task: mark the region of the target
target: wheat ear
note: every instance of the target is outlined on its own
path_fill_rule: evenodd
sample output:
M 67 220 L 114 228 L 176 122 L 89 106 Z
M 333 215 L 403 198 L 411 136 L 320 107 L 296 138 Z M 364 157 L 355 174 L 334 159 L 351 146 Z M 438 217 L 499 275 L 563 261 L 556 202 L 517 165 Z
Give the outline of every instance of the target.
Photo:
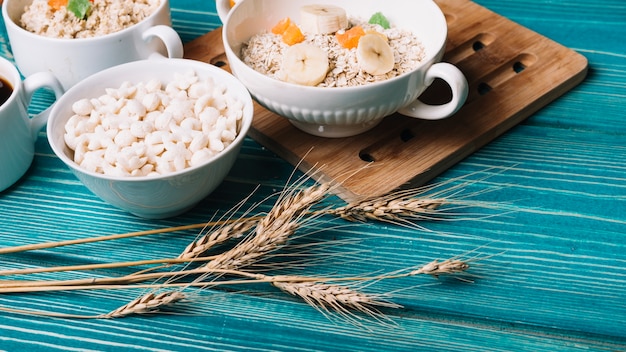
M 470 267 L 469 263 L 465 261 L 457 259 L 450 259 L 440 262 L 435 260 L 417 269 L 410 272 L 409 275 L 412 276 L 421 274 L 425 274 L 430 275 L 434 277 L 438 277 L 441 275 L 446 275 L 455 274 L 467 271 Z
M 420 192 L 420 190 L 406 190 L 391 193 L 383 196 L 370 198 L 348 204 L 344 206 L 332 209 L 324 210 L 326 214 L 337 216 L 349 221 L 364 222 L 373 220 L 397 223 L 406 222 L 406 219 L 414 219 L 421 220 L 432 219 L 440 207 L 448 203 L 447 199 L 441 198 L 415 198 Z
M 215 258 L 204 265 L 205 269 L 236 269 L 254 263 L 267 254 L 279 248 L 287 242 L 290 237 L 300 226 L 299 220 L 309 211 L 310 207 L 321 200 L 327 194 L 329 187 L 328 183 L 309 187 L 299 192 L 290 192 L 288 196 L 282 197 L 266 216 L 259 221 L 252 236 L 241 242 L 231 249 L 215 256 Z
M 113 311 L 98 317 L 103 318 L 122 318 L 130 315 L 141 314 L 156 313 L 161 312 L 164 308 L 169 307 L 186 298 L 185 294 L 180 291 L 175 290 L 173 291 L 166 291 L 159 293 L 151 292 L 137 298 Z
M 177 257 L 180 259 L 192 259 L 200 256 L 215 246 L 234 238 L 242 237 L 258 223 L 258 219 L 254 218 L 247 218 L 223 226 L 204 235 L 188 245 L 182 253 Z
M 378 319 L 382 322 L 385 318 L 384 314 L 378 308 L 401 308 L 401 305 L 385 300 L 383 300 L 376 296 L 364 293 L 343 285 L 321 281 L 312 281 L 306 277 L 292 276 L 275 276 L 270 279 L 271 284 L 284 292 L 302 299 L 309 305 L 323 313 L 334 312 L 338 313 L 349 321 L 355 324 L 359 324 L 358 319 L 354 316 L 354 312 L 359 312 L 371 317 Z

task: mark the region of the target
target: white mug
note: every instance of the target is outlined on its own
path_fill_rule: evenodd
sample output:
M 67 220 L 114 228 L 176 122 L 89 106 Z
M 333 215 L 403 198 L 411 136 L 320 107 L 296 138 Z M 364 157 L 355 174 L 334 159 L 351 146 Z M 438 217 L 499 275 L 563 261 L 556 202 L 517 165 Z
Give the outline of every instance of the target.
M 29 119 L 28 109 L 33 93 L 42 88 L 48 88 L 54 91 L 57 99 L 64 93 L 59 81 L 51 74 L 43 71 L 27 77 L 23 82 L 18 71 L 12 63 L 4 58 L 0 57 L 0 77 L 11 86 L 12 92 L 8 98 L 0 107 L 0 192 L 12 185 L 21 178 L 31 165 L 34 155 L 35 143 L 38 133 L 46 123 L 50 108 Z
M 183 58 L 183 47 L 181 39 L 171 26 L 169 0 L 161 0 L 159 7 L 149 16 L 138 23 L 115 33 L 89 38 L 64 39 L 47 37 L 30 32 L 19 25 L 24 9 L 34 0 L 5 0 L 2 5 L 2 13 L 16 65 L 25 76 L 38 72 L 50 72 L 56 76 L 66 90 L 84 78 L 102 70 L 119 64 L 149 58 L 156 54 L 173 58 Z

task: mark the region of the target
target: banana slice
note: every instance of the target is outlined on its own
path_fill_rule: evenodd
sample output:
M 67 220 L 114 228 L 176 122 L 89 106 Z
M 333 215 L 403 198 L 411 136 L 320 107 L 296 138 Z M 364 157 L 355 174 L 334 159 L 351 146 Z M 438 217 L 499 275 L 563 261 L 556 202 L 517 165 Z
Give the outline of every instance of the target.
M 301 43 L 289 47 L 285 52 L 283 56 L 282 67 L 283 79 L 287 82 L 310 86 L 315 86 L 321 82 L 326 78 L 329 68 L 329 63 L 328 54 L 322 49 L 311 44 Z
M 383 33 L 373 29 L 369 29 L 365 31 L 365 34 L 373 34 L 381 36 L 387 43 L 388 41 L 388 37 Z
M 329 34 L 334 33 L 338 30 L 346 28 L 348 25 L 348 21 L 346 11 L 340 7 L 332 5 L 306 5 L 301 7 L 300 12 L 300 27 L 305 33 L 316 34 Z
M 394 56 L 393 51 L 383 36 L 371 33 L 370 34 L 366 34 L 360 38 L 356 50 L 356 54 L 359 65 L 362 70 L 373 75 L 377 75 L 384 74 L 392 70 L 394 66 Z

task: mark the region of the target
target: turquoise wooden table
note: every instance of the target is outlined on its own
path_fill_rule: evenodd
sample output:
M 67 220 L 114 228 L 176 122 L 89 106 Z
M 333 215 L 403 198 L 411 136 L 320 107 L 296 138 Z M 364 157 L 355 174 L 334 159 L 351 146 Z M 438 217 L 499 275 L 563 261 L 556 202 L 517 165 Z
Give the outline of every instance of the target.
M 471 351 L 626 351 L 626 75 L 626 5 L 623 1 L 541 0 L 512 1 L 476 0 L 481 5 L 584 55 L 589 60 L 589 74 L 578 86 L 431 181 L 450 197 L 474 202 L 472 206 L 458 208 L 443 221 L 418 222 L 423 228 L 371 222 L 356 224 L 333 218 L 314 221 L 303 235 L 294 239 L 288 256 L 274 258 L 280 266 L 272 273 L 333 277 L 376 276 L 451 258 L 468 261 L 470 267 L 461 274 L 435 277 L 423 275 L 393 279 L 340 283 L 402 307 L 382 307 L 377 317 L 321 311 L 264 283 L 185 288 L 186 299 L 163 312 L 112 319 L 51 317 L 34 314 L 43 311 L 86 316 L 106 314 L 148 291 L 124 288 L 0 294 L 0 350 L 13 351 L 121 351 L 205 351 L 210 350 L 379 351 L 384 350 Z M 42 131 L 36 145 L 36 157 L 28 173 L 16 184 L 0 194 L 0 248 L 136 232 L 201 223 L 220 216 L 253 193 L 235 216 L 244 216 L 244 209 L 259 202 L 256 212 L 268 211 L 272 205 L 262 201 L 281 190 L 289 180 L 302 176 L 293 166 L 249 138 L 231 173 L 216 191 L 190 212 L 167 220 L 143 220 L 113 208 L 90 193 L 53 154 Z M 0 260 L 0 271 L 71 265 L 84 265 L 176 257 L 200 232 L 199 228 L 151 235 L 4 254 Z M 211 1 L 171 0 L 173 25 L 186 43 L 220 26 Z M 122 267 L 4 276 L 1 280 L 105 278 L 130 274 L 140 269 Z M 0 41 L 3 56 L 11 57 L 4 31 Z M 36 98 L 33 111 L 45 105 L 46 95 Z M 341 199 L 329 198 L 330 206 L 341 205 Z

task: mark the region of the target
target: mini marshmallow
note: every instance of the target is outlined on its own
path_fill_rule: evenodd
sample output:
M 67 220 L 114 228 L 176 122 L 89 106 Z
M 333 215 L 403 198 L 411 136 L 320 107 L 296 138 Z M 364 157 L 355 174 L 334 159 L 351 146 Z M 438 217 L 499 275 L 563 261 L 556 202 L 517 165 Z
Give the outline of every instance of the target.
M 133 136 L 137 138 L 145 138 L 148 134 L 154 130 L 154 126 L 150 122 L 144 121 L 134 121 L 130 126 L 130 131 Z
M 155 79 L 153 79 L 149 81 L 144 83 L 143 86 L 149 94 L 150 93 L 154 93 L 161 90 L 162 84 L 159 80 Z
M 193 131 L 194 130 L 198 130 L 201 128 L 201 124 L 200 120 L 194 117 L 188 117 L 181 121 L 180 124 L 180 128 L 189 132 Z
M 156 110 L 161 103 L 161 100 L 158 94 L 151 92 L 153 93 L 148 93 L 144 95 L 141 101 L 142 104 L 145 108 L 147 112 L 152 112 Z
M 207 148 L 204 148 L 194 153 L 190 161 L 190 166 L 195 166 L 200 165 L 211 159 L 216 153 L 211 150 Z
M 199 118 L 204 127 L 205 124 L 211 127 L 215 125 L 216 122 L 221 115 L 219 111 L 213 107 L 207 107 L 199 114 Z
M 168 129 L 169 129 L 170 124 L 173 119 L 173 116 L 171 112 L 167 111 L 163 111 L 161 114 L 156 117 L 155 121 L 154 126 L 157 130 L 164 131 Z
M 127 112 L 128 112 L 129 115 L 142 118 L 146 115 L 147 111 L 147 109 L 143 104 L 143 103 L 134 99 L 131 99 L 127 100 L 125 105 L 123 109 Z
M 82 99 L 72 104 L 72 110 L 75 114 L 84 116 L 88 116 L 94 108 L 93 104 L 91 103 L 89 99 Z
M 202 81 L 197 82 L 192 85 L 188 90 L 188 95 L 190 98 L 197 99 L 204 95 L 209 94 L 213 91 L 213 80 L 209 78 L 209 79 Z
M 200 133 L 195 136 L 189 145 L 188 149 L 194 154 L 199 151 L 206 148 L 207 147 L 209 142 L 209 138 L 206 134 Z
M 237 137 L 239 124 L 243 115 L 243 103 L 227 95 L 226 87 L 215 82 L 211 79 L 201 79 L 192 71 L 174 74 L 175 79 L 165 84 L 156 79 L 136 84 L 124 82 L 117 88 L 108 88 L 100 97 L 78 100 L 72 106 L 73 115 L 66 122 L 64 138 L 66 145 L 74 151 L 74 161 L 87 170 L 114 176 L 152 176 L 170 173 L 205 163 L 227 147 Z
M 223 130 L 221 134 L 221 140 L 226 142 L 230 142 L 234 141 L 237 135 L 231 130 Z
M 116 162 L 118 153 L 119 153 L 121 148 L 114 144 L 106 148 L 104 155 L 104 161 L 107 163 L 112 165 Z
M 137 141 L 137 138 L 133 136 L 129 129 L 123 129 L 115 136 L 114 141 L 116 145 L 122 147 L 129 146 L 133 143 Z
M 221 139 L 217 138 L 209 138 L 209 147 L 212 151 L 219 152 L 223 151 L 225 148 L 225 146 Z

